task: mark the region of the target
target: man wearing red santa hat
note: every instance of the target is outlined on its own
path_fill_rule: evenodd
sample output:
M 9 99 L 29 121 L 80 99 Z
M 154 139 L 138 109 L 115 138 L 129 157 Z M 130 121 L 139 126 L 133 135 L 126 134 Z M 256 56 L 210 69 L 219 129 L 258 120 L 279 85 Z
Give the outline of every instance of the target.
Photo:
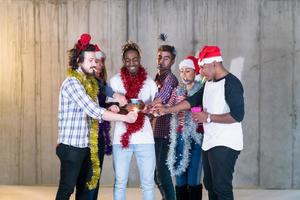
M 205 111 L 193 113 L 193 119 L 198 123 L 203 122 L 204 128 L 204 137 L 202 146 L 202 150 L 204 175 L 204 184 L 208 192 L 210 200 L 215 200 L 219 199 L 226 200 L 233 200 L 232 184 L 234 168 L 237 159 L 240 152 L 243 148 L 243 136 L 241 122 L 244 117 L 244 106 L 243 87 L 240 81 L 232 74 L 225 69 L 222 63 L 222 59 L 219 47 L 215 46 L 205 46 L 199 54 L 199 64 L 202 69 L 202 75 L 206 77 L 207 81 L 202 89 L 190 97 L 173 107 L 168 108 L 161 106 L 157 108 L 157 112 L 163 113 L 175 113 L 180 111 L 189 109 L 195 106 L 202 106 Z

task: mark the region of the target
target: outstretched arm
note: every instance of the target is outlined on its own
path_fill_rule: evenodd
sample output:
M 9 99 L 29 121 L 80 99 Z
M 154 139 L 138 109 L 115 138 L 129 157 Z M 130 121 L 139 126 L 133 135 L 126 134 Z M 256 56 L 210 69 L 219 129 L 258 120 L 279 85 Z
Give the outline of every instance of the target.
M 163 115 L 171 113 L 178 113 L 180 111 L 187 110 L 191 108 L 191 106 L 188 101 L 184 100 L 174 106 L 169 107 L 161 105 L 156 105 L 154 108 L 154 112 L 156 112 L 160 115 Z
M 136 121 L 137 117 L 137 113 L 132 111 L 133 112 L 130 112 L 126 115 L 125 115 L 114 113 L 110 111 L 107 110 L 103 113 L 102 118 L 103 119 L 107 121 L 123 121 L 129 123 L 134 123 Z

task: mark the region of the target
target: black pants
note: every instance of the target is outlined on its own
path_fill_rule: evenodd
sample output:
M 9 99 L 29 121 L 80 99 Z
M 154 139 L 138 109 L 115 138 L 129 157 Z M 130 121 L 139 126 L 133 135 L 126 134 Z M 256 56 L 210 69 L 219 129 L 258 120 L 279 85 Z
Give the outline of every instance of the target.
M 240 151 L 236 151 L 230 148 L 222 146 L 219 146 L 202 152 L 203 160 L 204 179 L 203 181 L 206 189 L 208 190 L 209 200 L 233 200 L 233 190 L 232 184 L 234 168 L 237 159 Z
M 175 191 L 170 172 L 166 163 L 169 147 L 169 140 L 167 139 L 155 138 L 155 146 L 156 162 L 155 177 L 155 181 L 160 191 L 163 200 L 175 200 Z
M 88 195 L 87 191 L 87 187 L 85 185 L 88 180 L 88 175 L 90 164 L 90 153 L 89 148 L 79 148 L 66 145 L 60 143 L 56 149 L 56 153 L 59 158 L 61 163 L 60 174 L 60 178 L 59 185 L 56 197 L 56 200 L 69 200 L 70 196 L 74 191 L 76 185 L 76 194 L 75 196 L 76 200 L 86 200 Z

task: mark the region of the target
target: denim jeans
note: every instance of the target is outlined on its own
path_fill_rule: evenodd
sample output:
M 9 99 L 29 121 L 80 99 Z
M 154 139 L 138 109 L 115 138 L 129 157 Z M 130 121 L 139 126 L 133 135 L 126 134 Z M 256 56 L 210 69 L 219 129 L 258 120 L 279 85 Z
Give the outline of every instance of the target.
M 76 200 L 86 200 L 88 195 L 87 194 L 88 189 L 84 186 L 88 180 L 88 172 L 90 165 L 90 153 L 89 148 L 80 148 L 69 146 L 70 145 L 59 144 L 56 149 L 56 153 L 59 158 L 61 163 L 60 172 L 60 178 L 58 190 L 56 196 L 56 200 L 68 200 L 74 191 L 76 185 L 76 194 L 75 196 Z
M 104 150 L 105 146 L 105 142 L 104 139 L 99 137 L 98 140 L 98 151 L 100 166 L 101 170 L 100 173 L 102 172 L 102 168 L 104 159 L 105 149 Z M 88 200 L 97 200 L 99 190 L 100 180 L 99 180 L 97 184 L 96 188 L 88 191 Z M 92 171 L 91 171 L 90 170 L 90 175 L 92 175 Z M 92 167 L 91 169 L 92 170 Z
M 156 160 L 155 181 L 160 191 L 163 200 L 175 200 L 175 191 L 171 175 L 166 162 L 168 154 L 169 148 L 169 139 L 157 138 L 155 138 L 155 146 Z
M 196 143 L 193 139 L 191 145 L 190 153 L 189 164 L 185 172 L 179 176 L 175 176 L 176 180 L 176 185 L 179 186 L 187 185 L 192 186 L 200 185 L 201 183 L 202 164 L 201 151 L 201 145 Z M 182 136 L 181 133 L 177 138 L 177 147 L 181 149 L 183 149 L 184 144 L 184 140 L 181 140 Z M 181 152 L 183 151 L 178 151 Z
M 128 173 L 129 173 L 132 156 L 134 154 L 138 168 L 140 177 L 141 186 L 143 194 L 143 200 L 155 200 L 155 193 L 154 188 L 155 184 L 154 181 L 155 159 L 155 153 L 154 144 L 130 144 L 128 148 L 124 149 L 121 145 L 117 144 L 113 144 L 113 163 L 115 175 L 114 192 L 114 200 L 126 200 L 126 190 L 128 178 Z
M 202 151 L 203 160 L 204 180 L 204 184 L 206 189 L 208 190 L 209 200 L 233 200 L 232 182 L 233 178 L 234 167 L 240 151 L 236 151 L 230 148 L 222 146 L 218 146 L 206 151 Z

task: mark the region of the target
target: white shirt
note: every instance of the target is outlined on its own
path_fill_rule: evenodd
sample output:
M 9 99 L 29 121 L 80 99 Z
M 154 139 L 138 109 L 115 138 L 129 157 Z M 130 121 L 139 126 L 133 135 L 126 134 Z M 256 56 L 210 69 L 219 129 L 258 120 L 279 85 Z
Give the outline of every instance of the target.
M 153 144 L 154 142 L 152 127 L 150 123 L 149 119 L 146 115 L 145 118 L 144 126 L 141 130 L 137 132 L 132 134 L 130 140 L 130 144 Z M 138 98 L 144 102 L 145 104 L 150 103 L 153 101 L 158 90 L 155 82 L 148 75 L 147 78 L 144 82 L 144 86 L 142 87 L 140 92 L 138 96 Z M 125 94 L 126 92 L 124 85 L 121 79 L 120 73 L 119 73 L 115 75 L 110 79 L 110 85 L 114 92 L 120 93 L 121 94 Z M 115 126 L 113 138 L 113 144 L 121 144 L 120 139 L 121 141 L 121 136 L 125 133 L 126 129 L 126 126 L 124 122 L 118 121 L 115 124 Z
M 213 122 L 209 123 L 204 123 L 204 138 L 202 146 L 202 149 L 206 151 L 216 146 L 225 146 L 233 149 L 239 151 L 243 149 L 243 138 L 242 127 L 240 122 L 230 124 L 216 123 Z M 203 99 L 203 108 L 206 109 L 208 113 L 213 114 L 222 114 L 229 113 L 230 109 L 225 99 L 225 84 L 226 78 L 216 82 L 210 81 L 206 82 L 204 90 Z

